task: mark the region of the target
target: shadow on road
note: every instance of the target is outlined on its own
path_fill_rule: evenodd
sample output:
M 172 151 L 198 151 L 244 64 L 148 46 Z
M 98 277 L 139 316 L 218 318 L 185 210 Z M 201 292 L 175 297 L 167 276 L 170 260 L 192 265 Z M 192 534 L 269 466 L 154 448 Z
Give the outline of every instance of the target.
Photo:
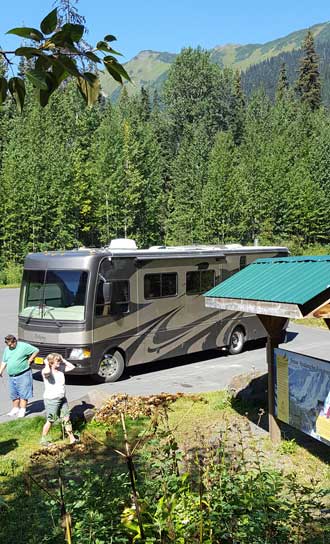
M 220 357 L 222 358 L 231 357 L 225 349 L 199 351 L 198 352 L 156 361 L 149 363 L 131 366 L 126 369 L 123 375 L 116 383 L 129 380 L 133 378 L 137 380 L 141 379 L 145 376 L 152 373 L 179 367 L 191 365 L 205 361 L 215 359 Z M 73 386 L 90 386 L 97 387 L 98 384 L 89 376 L 83 376 L 66 374 L 66 384 Z M 255 341 L 247 342 L 244 349 L 247 352 L 265 348 L 265 339 Z M 37 381 L 42 381 L 41 371 L 35 371 L 32 378 Z M 289 332 L 287 342 L 291 341 L 296 337 L 297 333 Z
M 42 413 L 44 410 L 44 404 L 43 400 L 35 400 L 37 401 L 32 401 L 28 403 L 27 409 L 26 411 L 26 415 Z

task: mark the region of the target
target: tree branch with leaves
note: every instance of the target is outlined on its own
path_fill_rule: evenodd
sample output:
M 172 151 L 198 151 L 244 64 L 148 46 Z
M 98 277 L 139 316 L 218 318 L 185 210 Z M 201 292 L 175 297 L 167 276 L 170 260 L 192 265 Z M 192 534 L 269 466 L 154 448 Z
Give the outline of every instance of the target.
M 103 40 L 97 42 L 94 48 L 90 47 L 82 40 L 86 28 L 83 24 L 63 22 L 58 15 L 58 9 L 54 8 L 40 23 L 40 30 L 32 27 L 20 27 L 9 30 L 6 34 L 13 34 L 32 42 L 32 46 L 23 46 L 11 51 L 0 50 L 0 54 L 8 66 L 13 65 L 12 56 L 23 57 L 31 62 L 31 67 L 26 71 L 25 76 L 35 90 L 41 106 L 46 106 L 52 93 L 68 78 L 74 78 L 81 93 L 87 105 L 91 106 L 97 101 L 100 89 L 100 84 L 97 72 L 100 65 L 119 83 L 123 85 L 123 80 L 131 81 L 128 74 L 116 57 L 122 54 L 111 47 L 111 43 L 117 39 L 111 34 L 106 35 Z M 18 111 L 22 112 L 24 105 L 26 90 L 24 78 L 15 75 L 9 78 L 2 74 L 0 78 L 0 106 L 10 94 L 15 101 Z M 86 63 L 92 67 L 87 72 L 85 68 Z

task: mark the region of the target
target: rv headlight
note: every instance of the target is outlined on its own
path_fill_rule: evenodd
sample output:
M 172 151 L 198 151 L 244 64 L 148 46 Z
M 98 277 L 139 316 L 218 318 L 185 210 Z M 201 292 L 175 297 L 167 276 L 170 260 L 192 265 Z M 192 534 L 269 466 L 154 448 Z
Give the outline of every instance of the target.
M 71 351 L 71 353 L 69 359 L 74 360 L 81 360 L 87 358 L 89 358 L 91 355 L 91 350 L 88 348 L 73 348 Z

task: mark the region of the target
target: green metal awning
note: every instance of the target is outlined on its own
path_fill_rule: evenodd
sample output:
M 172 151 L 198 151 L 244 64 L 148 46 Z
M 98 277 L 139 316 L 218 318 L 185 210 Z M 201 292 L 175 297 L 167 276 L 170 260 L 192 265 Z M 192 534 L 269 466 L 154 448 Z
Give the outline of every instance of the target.
M 206 298 L 205 305 L 211 307 L 286 317 L 305 317 L 311 314 L 317 317 L 327 317 L 330 312 L 330 255 L 325 256 L 295 257 L 283 257 L 259 259 L 204 294 Z M 316 310 L 321 311 L 322 306 L 322 315 L 315 315 Z M 324 306 L 329 304 L 329 308 Z

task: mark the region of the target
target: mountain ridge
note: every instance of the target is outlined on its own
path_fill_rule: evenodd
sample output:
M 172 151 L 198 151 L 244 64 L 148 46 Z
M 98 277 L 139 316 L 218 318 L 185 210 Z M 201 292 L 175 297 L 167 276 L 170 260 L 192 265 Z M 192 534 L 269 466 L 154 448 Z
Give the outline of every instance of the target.
M 300 49 L 308 30 L 313 33 L 316 45 L 330 43 L 330 21 L 322 22 L 306 28 L 294 31 L 285 36 L 263 43 L 252 43 L 244 45 L 235 43 L 220 44 L 209 50 L 212 61 L 222 67 L 237 69 L 243 72 L 254 66 L 269 60 L 282 54 L 291 52 Z M 164 51 L 155 51 L 147 49 L 139 52 L 131 59 L 124 64 L 126 69 L 130 75 L 134 85 L 125 84 L 127 90 L 130 95 L 135 93 L 143 86 L 151 90 L 160 89 L 167 77 L 168 70 L 178 54 Z M 101 73 L 101 84 L 104 95 L 115 101 L 119 97 L 121 90 L 113 81 L 108 74 Z

